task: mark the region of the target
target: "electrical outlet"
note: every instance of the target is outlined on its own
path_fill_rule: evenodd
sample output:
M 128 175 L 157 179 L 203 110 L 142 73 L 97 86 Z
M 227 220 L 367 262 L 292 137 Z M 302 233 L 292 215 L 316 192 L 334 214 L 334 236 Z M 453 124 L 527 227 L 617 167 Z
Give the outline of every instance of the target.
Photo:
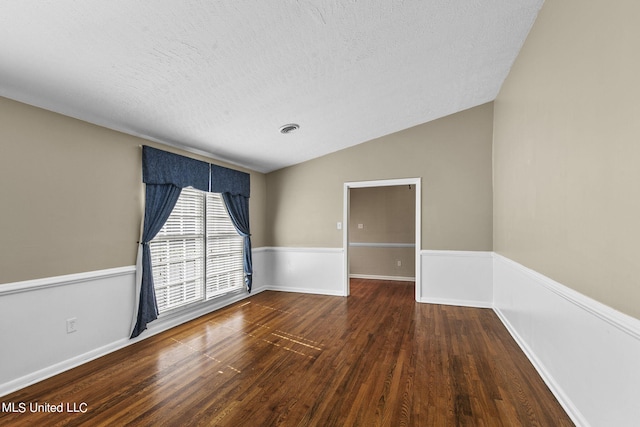
M 66 320 L 66 324 L 67 334 L 69 334 L 77 331 L 76 326 L 77 322 L 77 318 L 73 317 L 75 318 L 70 318 Z
M 358 229 L 363 229 L 364 227 L 364 225 L 363 224 L 359 224 L 357 225 Z
M 397 260 L 397 266 L 400 267 L 402 266 L 402 262 L 401 260 Z

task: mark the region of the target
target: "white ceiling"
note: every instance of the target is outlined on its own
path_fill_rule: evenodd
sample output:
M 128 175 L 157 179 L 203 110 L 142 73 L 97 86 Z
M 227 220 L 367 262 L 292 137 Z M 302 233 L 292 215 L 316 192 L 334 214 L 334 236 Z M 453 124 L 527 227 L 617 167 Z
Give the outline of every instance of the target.
M 248 0 L 138 0 L 1 0 L 0 5 L 0 95 L 131 134 L 204 153 L 262 172 L 273 171 L 494 100 L 544 0 L 276 0 L 270 1 Z M 281 135 L 279 127 L 292 121 L 301 125 L 296 133 Z

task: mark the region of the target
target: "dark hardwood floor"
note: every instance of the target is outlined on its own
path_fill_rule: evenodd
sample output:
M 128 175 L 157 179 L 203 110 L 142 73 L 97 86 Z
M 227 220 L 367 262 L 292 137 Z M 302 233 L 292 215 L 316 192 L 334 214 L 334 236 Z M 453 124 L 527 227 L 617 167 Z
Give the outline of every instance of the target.
M 573 424 L 492 310 L 415 303 L 413 283 L 352 280 L 350 298 L 267 291 L 2 398 L 1 402 L 27 405 L 25 413 L 0 413 L 0 425 L 118 425 L 301 426 L 569 426 Z M 29 406 L 35 403 L 64 404 L 64 413 L 31 412 Z

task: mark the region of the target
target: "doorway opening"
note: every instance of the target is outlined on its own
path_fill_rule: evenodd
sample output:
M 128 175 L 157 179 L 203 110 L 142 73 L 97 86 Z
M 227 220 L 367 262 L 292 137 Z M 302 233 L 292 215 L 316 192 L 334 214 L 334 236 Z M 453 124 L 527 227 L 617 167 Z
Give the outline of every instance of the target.
M 421 260 L 420 256 L 421 244 L 421 178 L 406 178 L 404 179 L 398 179 L 367 181 L 353 182 L 348 182 L 344 184 L 343 202 L 343 251 L 344 255 L 343 268 L 343 295 L 347 297 L 350 293 L 350 286 L 349 282 L 351 273 L 350 269 L 351 249 L 350 241 L 351 199 L 351 190 L 355 189 L 379 187 L 404 186 L 409 186 L 413 187 L 415 195 L 415 208 L 414 217 L 415 225 L 414 252 L 415 270 L 414 274 L 415 280 L 415 297 L 416 301 L 420 301 L 421 297 Z M 383 242 L 387 246 L 395 246 L 387 243 Z M 396 245 L 401 247 L 407 245 Z

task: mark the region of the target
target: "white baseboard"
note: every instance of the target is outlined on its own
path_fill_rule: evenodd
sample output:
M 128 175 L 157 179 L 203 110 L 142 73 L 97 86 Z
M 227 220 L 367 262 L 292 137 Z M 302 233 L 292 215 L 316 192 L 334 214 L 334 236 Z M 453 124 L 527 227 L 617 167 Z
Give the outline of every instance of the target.
M 486 308 L 492 307 L 493 293 L 493 269 L 492 252 L 484 251 L 462 251 L 422 250 L 421 255 L 422 281 L 421 298 L 419 302 L 428 303 Z
M 264 289 L 269 291 L 284 292 L 290 292 L 295 293 L 310 294 L 332 296 L 337 296 L 344 297 L 342 290 L 338 291 L 331 290 L 311 289 L 302 287 L 298 287 L 284 286 L 269 286 Z
M 0 385 L 0 397 L 11 393 L 64 372 L 130 345 L 133 342 L 126 337 L 121 339 L 84 353 L 59 362 L 1 384 Z
M 372 275 L 358 274 L 350 274 L 349 277 L 357 279 L 378 280 L 391 281 L 414 282 L 416 277 L 393 276 Z
M 501 255 L 494 254 L 494 310 L 540 374 L 573 421 L 580 426 L 636 426 L 640 417 L 640 406 L 637 401 L 640 394 L 640 320 L 627 316 L 570 289 Z

